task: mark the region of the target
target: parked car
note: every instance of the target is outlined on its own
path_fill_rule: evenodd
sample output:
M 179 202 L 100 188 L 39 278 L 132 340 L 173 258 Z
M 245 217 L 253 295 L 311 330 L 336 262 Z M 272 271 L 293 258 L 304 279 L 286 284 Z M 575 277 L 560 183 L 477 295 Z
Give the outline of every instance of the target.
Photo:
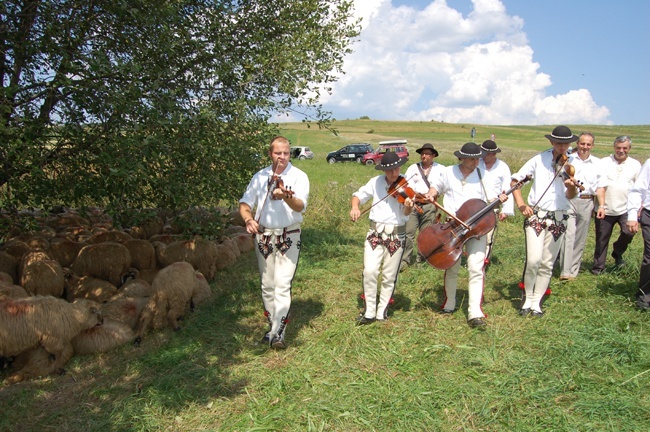
M 379 163 L 383 155 L 387 152 L 396 152 L 401 157 L 409 157 L 409 152 L 406 146 L 407 142 L 406 140 L 392 140 L 390 141 L 384 141 L 380 142 L 378 148 L 372 152 L 367 154 L 363 156 L 362 161 L 365 165 L 373 165 Z
M 304 160 L 307 159 L 312 159 L 314 158 L 314 154 L 310 149 L 309 147 L 301 146 L 291 146 L 290 148 L 291 158 L 294 159 Z
M 368 153 L 373 151 L 372 145 L 365 143 L 354 143 L 346 146 L 336 151 L 328 153 L 326 157 L 327 161 L 332 164 L 336 162 L 349 161 L 361 162 L 364 155 Z

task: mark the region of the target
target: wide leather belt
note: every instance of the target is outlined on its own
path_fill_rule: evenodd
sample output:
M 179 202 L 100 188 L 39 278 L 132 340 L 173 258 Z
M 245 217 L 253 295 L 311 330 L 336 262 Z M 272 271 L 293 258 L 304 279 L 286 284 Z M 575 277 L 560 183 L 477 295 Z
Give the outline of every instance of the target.
M 596 195 L 592 195 L 584 194 L 579 196 L 580 199 L 593 199 L 597 196 Z

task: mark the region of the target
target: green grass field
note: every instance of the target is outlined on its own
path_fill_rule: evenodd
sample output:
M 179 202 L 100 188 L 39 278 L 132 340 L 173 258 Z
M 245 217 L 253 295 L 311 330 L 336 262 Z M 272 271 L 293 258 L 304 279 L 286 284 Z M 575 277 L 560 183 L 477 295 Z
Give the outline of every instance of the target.
M 644 431 L 650 427 L 650 314 L 637 312 L 633 302 L 642 250 L 640 234 L 625 255 L 626 265 L 616 269 L 610 257 L 605 275 L 597 277 L 583 271 L 576 281 L 561 283 L 555 276 L 550 285 L 553 293 L 546 302 L 544 319 L 522 318 L 517 314 L 524 257 L 522 216 L 510 218 L 500 225 L 492 263 L 487 272 L 484 307 L 489 325 L 485 331 L 470 330 L 466 322 L 467 270 L 462 270 L 459 285 L 459 311 L 452 315 L 439 315 L 443 273 L 426 265 L 412 267 L 401 273 L 389 322 L 356 328 L 353 321 L 360 309 L 362 259 L 367 217 L 353 224 L 348 218 L 350 194 L 379 171 L 353 163 L 327 164 L 324 155 L 349 143 L 408 138 L 413 161 L 417 160 L 414 150 L 429 141 L 440 151 L 439 163 L 454 164 L 453 151 L 469 140 L 471 125 L 417 122 L 356 121 L 335 122 L 339 135 L 298 124 L 280 125 L 293 144 L 310 146 L 316 159 L 294 163 L 311 177 L 311 196 L 303 228 L 303 250 L 293 289 L 292 319 L 287 329 L 287 351 L 273 351 L 257 344 L 266 329 L 259 292 L 259 278 L 253 253 L 241 258 L 235 266 L 218 274 L 213 287 L 216 299 L 185 318 L 181 332 L 164 331 L 147 335 L 141 347 L 125 346 L 109 353 L 73 358 L 65 374 L 0 388 L 0 431 L 135 431 L 414 431 L 433 430 L 536 431 Z M 545 136 L 554 126 L 477 126 L 477 143 L 495 133 L 504 158 L 514 170 L 535 153 L 549 147 Z M 589 126 L 596 137 L 596 156 L 609 155 L 615 135 L 630 134 L 634 142 L 631 155 L 642 162 L 650 156 L 650 126 Z M 582 270 L 591 268 L 593 249 L 593 228 L 587 243 Z M 570 125 L 575 134 L 584 128 Z

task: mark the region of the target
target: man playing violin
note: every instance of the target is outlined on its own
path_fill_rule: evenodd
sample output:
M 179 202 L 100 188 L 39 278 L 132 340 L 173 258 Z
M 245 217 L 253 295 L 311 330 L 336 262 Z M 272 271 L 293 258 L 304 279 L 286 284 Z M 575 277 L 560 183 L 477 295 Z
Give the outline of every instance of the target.
M 271 140 L 269 154 L 272 164 L 254 175 L 239 203 L 239 211 L 245 223 L 248 232 L 256 236 L 257 247 L 256 252 L 261 280 L 262 301 L 270 327 L 262 339 L 262 343 L 269 344 L 272 348 L 285 349 L 285 329 L 288 322 L 291 303 L 291 286 L 298 262 L 301 244 L 301 231 L 300 227 L 307 204 L 309 192 L 309 180 L 306 174 L 290 163 L 290 143 L 286 138 L 279 136 Z M 252 214 L 252 208 L 256 208 L 255 218 Z
M 405 234 L 405 225 L 414 206 L 413 198 L 400 195 L 399 180 L 404 180 L 400 175 L 400 167 L 407 162 L 408 158 L 401 158 L 394 152 L 388 152 L 383 155 L 380 163 L 374 168 L 384 171 L 384 175 L 376 176 L 354 193 L 351 202 L 350 216 L 352 221 L 357 221 L 361 215 L 360 205 L 372 199 L 372 206 L 369 213 L 370 227 L 367 233 L 364 248 L 363 288 L 364 292 L 365 309 L 357 319 L 357 325 L 366 325 L 378 320 L 382 321 L 387 320 L 389 303 L 396 287 L 400 264 L 404 250 Z M 380 269 L 382 273 L 381 288 L 377 302 L 378 280 Z
M 524 228 L 526 243 L 526 258 L 523 276 L 524 291 L 519 314 L 525 316 L 542 317 L 544 313 L 542 309 L 542 299 L 549 285 L 555 260 L 562 245 L 568 217 L 569 201 L 577 195 L 577 188 L 574 179 L 563 177 L 564 167 L 568 159 L 566 154 L 570 144 L 578 140 L 577 136 L 572 134 L 567 126 L 558 126 L 549 134 L 545 135 L 553 147 L 535 156 L 525 163 L 519 171 L 513 175 L 511 184 L 515 184 L 527 176 L 533 177 L 533 183 L 528 196 L 528 205 L 524 201 L 521 190 L 514 190 L 513 195 L 517 207 L 525 217 Z
M 470 199 L 480 199 L 487 203 L 486 188 L 478 168 L 480 159 L 484 156 L 484 152 L 478 144 L 469 141 L 453 154 L 459 159 L 460 163 L 443 169 L 437 180 L 432 184 L 428 194 L 428 199 L 435 200 L 440 193 L 444 195 L 444 207 L 450 214 L 457 215 L 459 209 Z M 483 297 L 484 279 L 484 265 L 486 253 L 486 235 L 466 239 L 465 248 L 467 255 L 467 265 L 469 274 L 468 291 L 468 325 L 473 328 L 485 328 L 486 324 L 485 317 L 481 306 Z M 444 280 L 445 298 L 441 313 L 450 314 L 456 311 L 456 294 L 461 260 L 459 256 L 455 263 L 445 271 Z M 502 202 L 507 201 L 507 196 L 501 192 L 498 199 Z
M 567 281 L 574 280 L 578 275 L 591 220 L 594 210 L 594 201 L 596 197 L 599 159 L 591 154 L 595 139 L 592 133 L 584 132 L 579 135 L 576 148 L 569 157 L 568 163 L 573 167 L 574 177 L 584 189 L 579 192 L 574 198 L 569 201 L 570 206 L 568 210 L 567 229 L 564 236 L 564 244 L 560 251 L 560 280 Z
M 439 154 L 432 144 L 427 143 L 415 151 L 420 155 L 421 161 L 410 166 L 405 173 L 405 177 L 410 187 L 417 193 L 424 195 L 428 192 L 431 184 L 438 176 L 442 166 L 433 161 Z M 434 222 L 437 212 L 436 208 L 433 203 L 425 202 L 417 202 L 423 211 L 412 212 L 406 224 L 406 241 L 403 255 L 400 267 L 401 272 L 412 263 L 412 255 L 416 231 L 421 230 Z M 422 262 L 422 256 L 418 253 L 416 258 L 417 262 Z

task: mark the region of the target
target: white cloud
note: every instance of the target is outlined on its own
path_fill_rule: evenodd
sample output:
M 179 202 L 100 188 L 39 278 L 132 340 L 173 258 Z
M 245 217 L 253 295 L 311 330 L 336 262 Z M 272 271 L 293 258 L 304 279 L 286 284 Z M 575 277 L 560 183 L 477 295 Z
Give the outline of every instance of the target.
M 596 105 L 587 89 L 574 90 L 558 95 L 547 95 L 546 90 L 551 84 L 551 77 L 539 71 L 540 65 L 533 61 L 533 51 L 523 30 L 524 23 L 521 18 L 508 15 L 500 0 L 472 0 L 473 10 L 467 17 L 448 6 L 444 0 L 433 0 L 422 12 L 406 6 L 393 7 L 390 0 L 354 0 L 358 16 L 363 17 L 363 29 L 359 41 L 353 46 L 354 52 L 345 59 L 345 73 L 333 87 L 333 94 L 322 98 L 325 108 L 333 112 L 335 118 L 356 118 L 366 115 L 374 119 L 439 120 L 452 122 L 503 124 L 608 123 L 609 109 Z

